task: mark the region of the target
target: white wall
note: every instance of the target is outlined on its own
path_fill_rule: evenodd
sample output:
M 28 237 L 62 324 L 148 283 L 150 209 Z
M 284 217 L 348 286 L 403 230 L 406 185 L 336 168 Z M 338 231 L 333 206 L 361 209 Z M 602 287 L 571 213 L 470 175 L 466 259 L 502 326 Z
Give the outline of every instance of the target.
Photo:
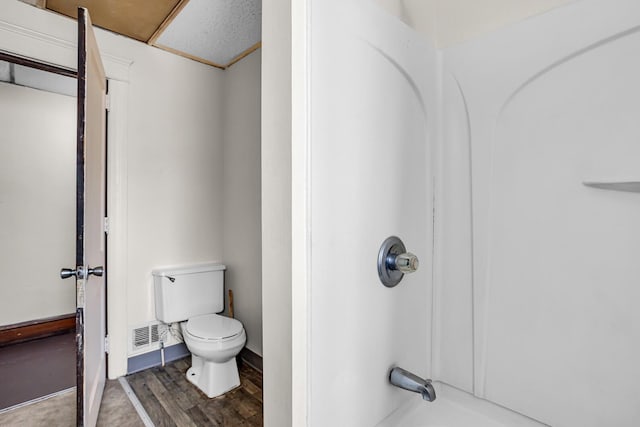
M 450 170 L 445 188 L 463 198 L 444 206 L 456 215 L 445 215 L 444 238 L 454 237 L 445 254 L 443 292 L 437 302 L 441 310 L 437 378 L 552 426 L 632 426 L 640 424 L 640 400 L 636 391 L 640 353 L 640 318 L 634 302 L 640 298 L 637 285 L 640 273 L 635 255 L 640 249 L 638 194 L 589 189 L 581 184 L 586 180 L 638 180 L 637 163 L 640 136 L 637 77 L 640 72 L 640 63 L 635 53 L 640 47 L 640 7 L 636 1 L 609 1 L 587 0 L 569 5 L 444 51 L 446 130 Z M 471 258 L 463 249 L 465 240 L 473 249 L 473 279 L 467 273 Z M 451 259 L 462 254 L 461 266 Z M 452 313 L 463 314 L 456 321 Z M 469 228 L 470 211 L 474 218 Z
M 125 334 L 114 339 L 124 347 L 125 355 L 129 354 L 128 332 L 134 327 L 155 320 L 154 294 L 151 270 L 160 266 L 188 264 L 209 261 L 223 261 L 222 202 L 223 190 L 223 121 L 224 73 L 220 70 L 179 57 L 131 40 L 104 32 L 98 32 L 98 42 L 103 53 L 116 53 L 132 59 L 128 92 L 127 118 L 126 175 L 126 248 L 113 248 L 127 251 L 126 267 L 122 282 L 109 281 L 110 292 L 123 291 L 118 300 L 126 309 L 126 330 L 110 327 L 109 334 Z M 113 368 L 110 360 L 110 376 L 122 375 L 127 365 L 117 365 L 121 369 Z M 109 322 L 116 321 L 120 313 L 110 313 Z M 109 301 L 109 307 L 116 303 L 112 297 Z
M 261 99 L 262 121 L 261 126 L 262 150 L 261 167 L 262 175 L 261 186 L 262 208 L 262 291 L 264 375 L 263 379 L 264 419 L 266 427 L 292 426 L 292 338 L 291 305 L 292 291 L 291 272 L 292 264 L 291 187 L 292 183 L 291 168 L 292 133 L 291 84 L 291 43 L 291 0 L 264 0 L 262 8 L 262 95 Z
M 154 267 L 212 261 L 223 261 L 222 203 L 223 197 L 223 119 L 224 75 L 222 71 L 119 37 L 100 44 L 101 49 L 108 52 L 115 47 L 112 43 L 124 44 L 128 56 L 133 58 L 129 96 L 129 129 L 127 153 L 128 167 L 128 221 L 127 317 L 129 326 L 155 319 L 152 271 Z
M 310 262 L 310 425 L 373 426 L 414 395 L 391 386 L 388 381 L 389 370 L 397 365 L 427 379 L 431 373 L 431 332 L 433 174 L 431 149 L 436 133 L 436 52 L 416 33 L 377 8 L 362 2 L 324 1 L 311 4 L 310 131 L 310 227 L 311 233 Z M 405 277 L 396 288 L 387 288 L 379 281 L 376 265 L 379 247 L 386 238 L 396 234 L 421 261 L 420 271 Z
M 60 315 L 75 313 L 75 282 L 60 279 L 59 272 L 61 267 L 73 267 L 75 263 L 75 161 L 76 98 L 0 82 L 0 186 L 0 326 Z
M 526 0 L 522 1 L 498 0 L 373 0 L 378 4 L 416 30 L 422 33 L 435 43 L 438 48 L 447 48 L 492 32 L 498 29 L 571 2 L 576 0 Z
M 224 261 L 227 268 L 225 275 L 226 288 L 233 290 L 234 298 L 235 317 L 242 322 L 247 333 L 247 348 L 262 356 L 262 287 L 261 206 L 261 149 L 260 145 L 261 85 L 261 51 L 257 50 L 232 66 L 225 71 L 224 117 L 223 180 L 223 211 Z

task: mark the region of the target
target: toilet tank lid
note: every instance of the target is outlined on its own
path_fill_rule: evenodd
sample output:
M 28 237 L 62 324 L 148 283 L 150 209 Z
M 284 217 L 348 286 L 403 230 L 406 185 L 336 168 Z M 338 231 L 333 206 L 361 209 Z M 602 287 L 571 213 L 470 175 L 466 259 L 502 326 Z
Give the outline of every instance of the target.
M 152 270 L 152 276 L 171 276 L 183 274 L 188 274 L 204 272 L 216 271 L 225 270 L 226 266 L 222 264 L 216 263 L 208 263 L 204 264 L 200 264 L 180 266 L 162 267 L 157 268 Z

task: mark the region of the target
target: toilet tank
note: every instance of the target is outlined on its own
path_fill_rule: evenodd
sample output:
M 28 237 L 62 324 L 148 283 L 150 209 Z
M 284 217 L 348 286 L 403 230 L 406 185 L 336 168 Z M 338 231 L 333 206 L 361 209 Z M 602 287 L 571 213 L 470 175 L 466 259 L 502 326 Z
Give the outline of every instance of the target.
M 191 266 L 160 268 L 152 270 L 154 285 L 156 318 L 165 323 L 170 323 L 184 321 L 197 315 L 217 313 L 224 311 L 224 274 L 225 266 L 220 264 L 203 264 Z

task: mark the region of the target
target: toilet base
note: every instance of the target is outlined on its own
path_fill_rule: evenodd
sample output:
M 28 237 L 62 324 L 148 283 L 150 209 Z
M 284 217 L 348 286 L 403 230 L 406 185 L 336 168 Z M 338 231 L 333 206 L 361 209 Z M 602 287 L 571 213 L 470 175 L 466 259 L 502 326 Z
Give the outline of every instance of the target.
M 186 376 L 188 380 L 202 391 L 210 398 L 219 396 L 239 386 L 240 382 L 236 360 L 235 356 L 226 362 L 221 363 L 217 363 L 210 361 L 206 361 L 200 357 L 192 354 L 192 367 L 188 369 Z

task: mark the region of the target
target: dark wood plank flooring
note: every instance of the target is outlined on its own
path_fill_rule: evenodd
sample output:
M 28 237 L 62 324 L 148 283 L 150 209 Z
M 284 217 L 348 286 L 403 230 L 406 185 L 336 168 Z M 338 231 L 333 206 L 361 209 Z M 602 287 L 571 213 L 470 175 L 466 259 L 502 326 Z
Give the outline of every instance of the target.
M 219 397 L 210 399 L 186 379 L 186 372 L 190 365 L 190 358 L 185 358 L 168 364 L 164 367 L 152 368 L 126 377 L 136 395 L 152 420 L 157 427 L 210 426 L 230 427 L 241 426 L 263 426 L 262 401 L 262 374 L 245 363 L 239 363 L 241 386 Z
M 0 409 L 5 408 L 75 386 L 76 381 L 75 366 L 75 333 L 67 333 L 67 334 L 49 337 L 23 343 L 15 344 L 0 348 Z

